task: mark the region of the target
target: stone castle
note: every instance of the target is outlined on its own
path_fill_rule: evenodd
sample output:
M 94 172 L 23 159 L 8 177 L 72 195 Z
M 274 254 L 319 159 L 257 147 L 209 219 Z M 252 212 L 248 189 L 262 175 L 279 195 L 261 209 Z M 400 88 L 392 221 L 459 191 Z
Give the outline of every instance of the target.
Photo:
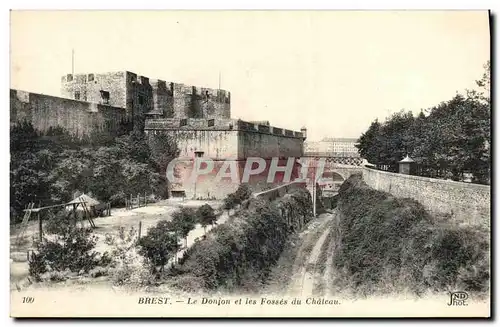
M 97 132 L 116 134 L 124 122 L 141 123 L 141 127 L 150 138 L 159 133 L 166 133 L 176 141 L 180 151 L 180 158 L 187 162 L 176 167 L 176 172 L 184 182 L 170 185 L 169 195 L 191 198 L 222 198 L 239 186 L 229 179 L 215 180 L 215 175 L 225 160 L 238 167 L 240 177 L 247 158 L 258 157 L 270 162 L 272 158 L 278 158 L 280 166 L 285 165 L 288 157 L 301 157 L 304 151 L 305 129 L 300 132 L 270 126 L 269 121 L 249 122 L 231 118 L 230 91 L 192 86 L 141 76 L 131 72 L 125 71 L 111 73 L 67 74 L 61 78 L 61 97 L 51 96 L 10 89 L 10 122 L 29 121 L 39 131 L 47 131 L 50 127 L 61 126 L 77 137 L 85 137 Z M 188 163 L 197 157 L 211 158 L 215 163 L 214 172 L 195 182 L 187 182 L 193 166 Z M 268 188 L 267 169 L 259 176 L 253 176 L 249 183 L 256 189 Z M 292 179 L 298 174 L 299 166 L 294 166 Z M 279 184 L 282 177 L 278 175 L 272 184 Z

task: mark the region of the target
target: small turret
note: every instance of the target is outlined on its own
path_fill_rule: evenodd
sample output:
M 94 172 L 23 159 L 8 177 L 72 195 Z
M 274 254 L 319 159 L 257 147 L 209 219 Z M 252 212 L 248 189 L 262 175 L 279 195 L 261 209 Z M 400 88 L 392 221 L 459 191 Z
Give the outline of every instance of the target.
M 300 130 L 303 136 L 304 141 L 307 137 L 307 129 L 304 125 Z
M 398 162 L 399 166 L 399 173 L 404 174 L 411 175 L 413 172 L 413 170 L 415 162 L 412 158 L 410 158 L 408 154 L 407 154 L 405 158 Z

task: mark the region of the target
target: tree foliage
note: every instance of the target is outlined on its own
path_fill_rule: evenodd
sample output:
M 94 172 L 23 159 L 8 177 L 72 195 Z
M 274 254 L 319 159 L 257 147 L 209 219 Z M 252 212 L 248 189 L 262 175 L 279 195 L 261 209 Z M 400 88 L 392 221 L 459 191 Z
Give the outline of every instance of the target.
M 17 222 L 24 208 L 31 202 L 38 204 L 49 205 L 69 201 L 76 191 L 91 193 L 101 201 L 110 202 L 114 205 L 122 205 L 130 194 L 155 194 L 159 196 L 166 196 L 165 172 L 159 169 L 176 155 L 177 149 L 174 143 L 167 140 L 166 136 L 161 137 L 162 141 L 154 141 L 154 148 L 144 134 L 136 130 L 111 140 L 104 140 L 99 136 L 89 139 L 76 139 L 61 128 L 52 128 L 44 133 L 35 130 L 31 124 L 24 122 L 11 127 L 11 162 L 10 171 L 11 189 L 11 222 Z M 163 144 L 164 152 L 158 160 L 160 150 L 159 143 Z
M 175 255 L 178 247 L 178 240 L 177 236 L 173 230 L 170 221 L 161 221 L 149 229 L 147 235 L 140 238 L 138 244 L 140 247 L 139 253 L 148 259 L 153 264 L 153 268 L 156 272 L 156 267 L 160 266 L 160 271 L 163 271 L 164 267 L 168 262 L 169 259 Z
M 486 184 L 490 181 L 490 152 L 491 136 L 490 132 L 491 110 L 489 98 L 489 72 L 487 72 L 477 84 L 488 91 L 480 93 L 473 91 L 468 91 L 466 95 L 458 94 L 452 99 L 426 110 L 426 115 L 423 111 L 415 118 L 412 113 L 403 111 L 394 114 L 383 123 L 374 121 L 366 132 L 362 134 L 358 141 L 358 147 L 360 155 L 379 168 L 392 171 L 397 171 L 397 162 L 402 159 L 407 153 L 415 160 L 418 168 L 417 174 L 424 176 L 457 180 L 464 180 L 464 173 L 472 173 L 474 182 Z M 489 70 L 489 63 L 485 67 Z
M 240 184 L 235 192 L 228 194 L 225 199 L 224 197 L 223 203 L 223 207 L 225 210 L 229 210 L 234 208 L 238 205 L 240 205 L 245 201 L 249 199 L 252 193 L 250 189 L 247 184 Z
M 196 210 L 192 208 L 187 207 L 183 207 L 173 213 L 172 216 L 171 227 L 176 231 L 178 236 L 185 239 L 185 244 L 187 247 L 187 237 L 189 233 L 195 226 L 197 222 L 198 218 Z
M 204 227 L 206 232 L 206 226 L 214 224 L 216 220 L 216 216 L 213 208 L 208 204 L 205 204 L 198 208 L 198 209 L 197 213 L 200 224 Z

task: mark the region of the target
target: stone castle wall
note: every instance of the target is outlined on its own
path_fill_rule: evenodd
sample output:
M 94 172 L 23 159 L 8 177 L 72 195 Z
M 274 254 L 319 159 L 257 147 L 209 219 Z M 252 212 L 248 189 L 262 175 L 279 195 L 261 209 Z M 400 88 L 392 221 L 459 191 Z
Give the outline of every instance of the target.
M 32 123 L 35 129 L 45 132 L 51 127 L 61 126 L 71 134 L 81 138 L 90 136 L 95 132 L 107 132 L 112 134 L 118 131 L 120 127 L 120 123 L 126 119 L 125 109 L 106 105 L 56 97 L 10 89 L 10 120 L 11 124 L 18 122 L 26 121 Z
M 377 190 L 384 191 L 393 194 L 394 196 L 411 198 L 419 202 L 426 207 L 429 211 L 440 214 L 450 214 L 455 221 L 490 227 L 490 208 L 491 195 L 489 186 L 467 183 L 443 180 L 417 176 L 407 175 L 381 171 L 364 167 L 363 170 L 363 180 L 371 187 Z
M 171 185 L 170 191 L 183 193 L 187 198 L 199 198 L 203 199 L 214 198 L 220 199 L 235 191 L 242 179 L 245 166 L 249 157 L 256 157 L 264 159 L 266 163 L 266 169 L 260 174 L 251 176 L 248 184 L 254 190 L 261 190 L 284 183 L 284 172 L 278 172 L 271 182 L 267 182 L 269 170 L 272 158 L 279 158 L 278 167 L 286 166 L 288 157 L 300 158 L 303 153 L 303 137 L 301 133 L 265 125 L 250 123 L 234 119 L 198 119 L 194 118 L 184 119 L 174 118 L 172 119 L 158 119 L 146 121 L 145 131 L 151 138 L 160 133 L 170 135 L 178 146 L 180 151 L 179 159 L 185 161 L 176 165 L 176 170 L 179 174 L 181 182 Z M 195 182 L 190 179 L 193 173 L 194 160 L 197 154 L 214 161 L 214 167 L 211 172 L 198 178 Z M 236 171 L 236 183 L 230 178 L 217 179 L 218 174 L 229 166 Z M 300 169 L 299 163 L 294 163 L 292 171 L 291 180 L 298 177 Z
M 229 159 L 242 160 L 252 156 L 267 159 L 275 157 L 280 158 L 294 157 L 298 158 L 303 155 L 303 138 L 302 133 L 265 125 L 254 124 L 235 119 L 198 119 L 194 118 L 182 119 L 176 118 L 172 119 L 156 119 L 146 121 L 145 132 L 150 133 L 168 133 L 177 143 L 181 152 L 180 157 L 185 158 L 194 158 L 195 152 L 204 151 L 204 157 L 215 159 Z

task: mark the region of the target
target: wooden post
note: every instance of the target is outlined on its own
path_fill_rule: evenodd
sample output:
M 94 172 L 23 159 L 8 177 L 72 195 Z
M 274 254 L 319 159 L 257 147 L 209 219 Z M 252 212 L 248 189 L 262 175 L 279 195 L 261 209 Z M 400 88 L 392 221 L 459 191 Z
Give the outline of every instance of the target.
M 42 241 L 43 231 L 42 220 L 40 212 L 38 212 L 39 229 L 39 239 L 40 243 Z
M 75 225 L 75 227 L 78 222 L 77 216 L 76 213 L 76 205 L 77 204 L 73 203 L 73 211 L 72 213 Z
M 142 225 L 142 221 L 139 221 L 138 234 L 138 239 L 142 238 L 141 237 Z

